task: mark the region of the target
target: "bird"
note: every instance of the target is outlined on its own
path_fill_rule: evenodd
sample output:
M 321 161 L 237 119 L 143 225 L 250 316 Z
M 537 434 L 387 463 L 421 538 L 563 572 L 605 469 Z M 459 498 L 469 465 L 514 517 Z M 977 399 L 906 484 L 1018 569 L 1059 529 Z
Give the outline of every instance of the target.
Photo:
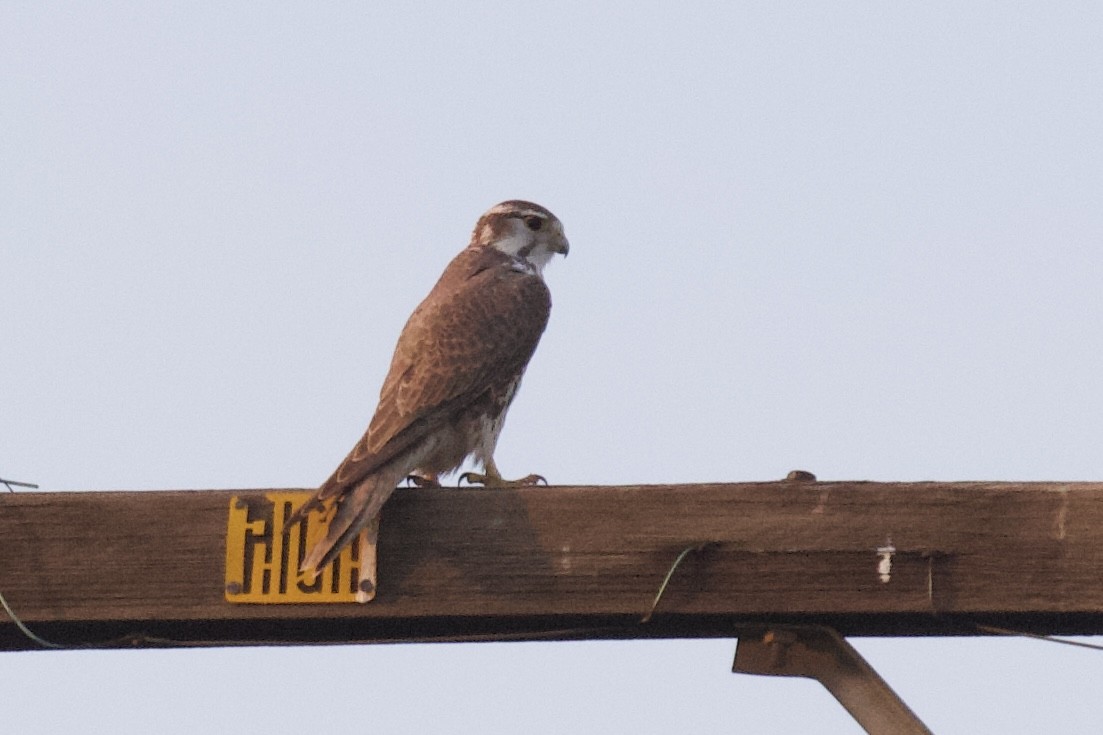
M 570 247 L 560 220 L 545 207 L 528 201 L 508 200 L 493 206 L 479 218 L 467 246 L 451 260 L 430 292 L 411 314 L 400 334 L 376 407 L 366 432 L 332 474 L 288 520 L 285 529 L 319 509 L 330 518 L 323 537 L 305 554 L 299 571 L 311 577 L 326 567 L 359 534 L 370 559 L 361 565 L 358 599 L 363 602 L 375 597 L 375 548 L 380 510 L 398 486 L 406 480 L 417 486 L 440 486 L 440 477 L 456 470 L 470 457 L 482 471 L 464 473 L 459 480 L 490 487 L 513 487 L 539 484 L 544 478 L 534 473 L 516 480 L 504 480 L 493 457 L 507 412 L 550 317 L 551 297 L 542 272 L 556 254 L 567 256 Z

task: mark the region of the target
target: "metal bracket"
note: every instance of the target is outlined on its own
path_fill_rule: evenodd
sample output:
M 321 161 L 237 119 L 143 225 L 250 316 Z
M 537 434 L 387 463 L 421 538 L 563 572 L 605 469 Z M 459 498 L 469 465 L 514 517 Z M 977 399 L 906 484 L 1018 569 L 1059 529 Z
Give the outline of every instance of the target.
M 732 672 L 764 675 L 809 677 L 820 681 L 869 735 L 933 735 L 930 731 L 855 649 L 835 629 L 823 626 L 778 625 L 748 629 L 739 636 Z

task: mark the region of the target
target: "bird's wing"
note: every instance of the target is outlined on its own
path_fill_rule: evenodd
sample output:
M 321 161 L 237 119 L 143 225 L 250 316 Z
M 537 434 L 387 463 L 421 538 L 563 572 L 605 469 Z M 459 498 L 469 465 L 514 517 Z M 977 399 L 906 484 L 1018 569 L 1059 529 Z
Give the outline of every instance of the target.
M 432 291 L 410 317 L 401 334 L 380 397 L 380 401 L 366 433 L 317 494 L 318 501 L 339 495 L 416 443 L 484 393 L 499 377 L 520 372 L 530 359 L 547 322 L 550 306 L 549 292 L 541 277 L 515 266 L 512 259 L 491 248 L 467 248 L 452 261 Z

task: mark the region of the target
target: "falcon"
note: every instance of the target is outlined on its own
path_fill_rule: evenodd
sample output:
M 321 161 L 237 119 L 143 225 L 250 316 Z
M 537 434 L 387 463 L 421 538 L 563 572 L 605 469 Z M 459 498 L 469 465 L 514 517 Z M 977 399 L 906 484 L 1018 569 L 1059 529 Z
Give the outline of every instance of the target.
M 468 246 L 451 261 L 432 290 L 411 315 L 401 333 L 374 414 L 365 434 L 314 496 L 287 521 L 288 528 L 318 508 L 331 516 L 324 536 L 306 555 L 299 571 L 312 576 L 329 564 L 359 533 L 361 541 L 360 601 L 371 600 L 376 590 L 374 555 L 380 509 L 404 479 L 420 486 L 439 486 L 441 476 L 459 468 L 471 456 L 483 472 L 467 472 L 460 479 L 490 487 L 534 485 L 544 478 L 532 474 L 517 480 L 502 479 L 493 455 L 508 410 L 548 320 L 552 301 L 542 271 L 556 253 L 566 256 L 570 248 L 561 223 L 546 207 L 514 199 L 495 205 L 478 220 Z

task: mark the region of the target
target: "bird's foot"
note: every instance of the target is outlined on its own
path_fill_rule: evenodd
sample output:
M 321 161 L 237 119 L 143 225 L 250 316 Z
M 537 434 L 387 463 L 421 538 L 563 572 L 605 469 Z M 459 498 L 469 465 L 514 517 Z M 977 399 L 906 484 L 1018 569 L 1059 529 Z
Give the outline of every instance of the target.
M 428 488 L 440 488 L 441 484 L 436 476 L 426 476 L 414 474 L 406 475 L 405 481 L 409 487 Z
M 459 476 L 457 484 L 461 485 L 465 482 L 474 485 L 480 485 L 490 488 L 530 487 L 542 484 L 547 485 L 547 480 L 542 475 L 532 474 L 513 480 L 504 479 L 497 473 L 487 472 L 483 474 L 472 472 L 466 472 Z

